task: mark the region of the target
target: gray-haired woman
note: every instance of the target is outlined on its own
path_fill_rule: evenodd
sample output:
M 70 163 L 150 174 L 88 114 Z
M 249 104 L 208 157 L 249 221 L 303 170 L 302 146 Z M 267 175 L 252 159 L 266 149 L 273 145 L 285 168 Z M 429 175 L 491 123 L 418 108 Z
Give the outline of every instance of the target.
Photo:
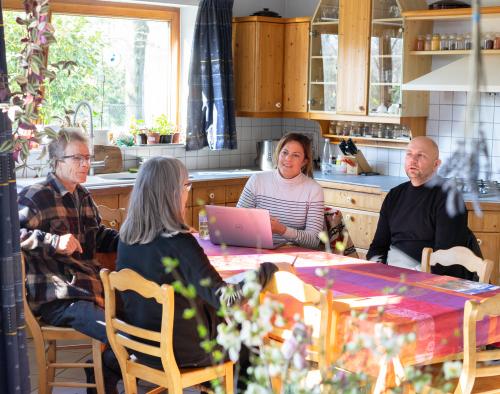
M 173 274 L 166 274 L 161 258 L 168 257 L 178 260 L 179 264 L 177 270 L 186 285 L 191 284 L 195 286 L 197 292 L 196 303 L 198 312 L 208 330 L 211 339 L 216 338 L 216 327 L 223 320 L 215 313 L 220 306 L 219 293 L 226 284 L 210 263 L 203 250 L 189 231 L 183 219 L 185 206 L 191 185 L 186 168 L 179 160 L 169 157 L 152 157 L 141 167 L 131 196 L 128 215 L 120 231 L 120 240 L 118 248 L 117 269 L 130 268 L 148 279 L 160 284 L 174 282 Z M 211 361 L 210 357 L 199 345 L 200 341 L 197 331 L 197 323 L 195 319 L 185 320 L 182 316 L 183 310 L 190 307 L 187 299 L 176 292 L 175 297 L 174 330 L 174 351 L 179 367 L 196 367 L 209 365 Z M 132 323 L 144 328 L 159 330 L 161 319 L 161 307 L 156 303 L 132 293 L 123 295 L 125 318 Z M 264 286 L 278 267 L 271 263 L 263 263 L 259 270 L 260 283 Z M 143 361 L 161 367 L 160 359 L 144 359 Z M 211 286 L 205 287 L 200 285 L 200 279 L 210 278 Z

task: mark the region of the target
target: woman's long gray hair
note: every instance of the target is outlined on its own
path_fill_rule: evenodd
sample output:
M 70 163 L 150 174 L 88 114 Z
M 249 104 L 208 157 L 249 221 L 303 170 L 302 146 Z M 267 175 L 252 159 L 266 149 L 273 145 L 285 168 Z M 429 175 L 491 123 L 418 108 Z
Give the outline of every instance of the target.
M 175 158 L 169 157 L 152 157 L 143 164 L 139 172 L 131 195 L 127 217 L 120 230 L 120 237 L 123 242 L 130 245 L 138 243 L 143 244 L 151 242 L 161 233 L 188 232 L 188 226 L 184 223 L 182 201 L 184 183 L 188 178 L 188 172 L 182 162 Z

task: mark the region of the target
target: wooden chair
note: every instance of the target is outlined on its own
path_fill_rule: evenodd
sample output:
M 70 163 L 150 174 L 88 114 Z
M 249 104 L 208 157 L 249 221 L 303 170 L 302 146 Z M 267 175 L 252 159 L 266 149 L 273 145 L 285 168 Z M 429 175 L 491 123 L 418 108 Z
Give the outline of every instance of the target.
M 110 208 L 104 205 L 98 205 L 98 209 L 101 217 L 102 223 L 106 226 L 114 229 L 119 230 L 126 216 L 126 210 L 123 208 Z M 100 263 L 102 268 L 106 268 L 112 270 L 116 269 L 116 253 L 96 253 L 96 258 Z
M 448 266 L 456 264 L 461 265 L 471 272 L 476 272 L 481 282 L 489 283 L 491 274 L 493 269 L 493 262 L 489 259 L 484 260 L 477 256 L 467 248 L 462 246 L 457 246 L 446 250 L 440 250 L 433 252 L 431 248 L 424 248 L 422 252 L 421 271 L 426 272 L 431 272 L 431 266 L 438 264 L 444 266 Z
M 103 223 L 106 227 L 114 228 L 118 231 L 126 216 L 126 212 L 125 208 L 110 208 L 104 205 L 98 205 L 99 214 Z
M 27 302 L 26 289 L 23 285 L 23 300 L 25 319 L 32 336 L 35 347 L 35 354 L 38 371 L 38 390 L 39 394 L 50 394 L 53 387 L 90 388 L 95 388 L 98 394 L 105 394 L 101 353 L 101 342 L 77 331 L 72 328 L 54 326 L 45 324 L 34 316 Z M 93 368 L 96 381 L 95 384 L 77 382 L 61 381 L 55 381 L 55 373 L 57 369 L 66 369 L 68 368 Z M 76 350 L 77 349 L 92 349 L 93 363 L 77 362 L 57 362 L 57 351 Z M 26 277 L 24 256 L 22 256 L 21 263 L 22 267 L 23 283 Z M 57 341 L 77 341 L 81 344 L 73 344 L 57 345 Z
M 233 393 L 233 363 L 229 362 L 211 367 L 179 369 L 175 358 L 173 348 L 174 291 L 174 289 L 165 283 L 161 286 L 144 278 L 133 270 L 125 269 L 118 272 L 112 272 L 103 268 L 100 273 L 105 292 L 105 311 L 107 335 L 113 350 L 119 362 L 122 373 L 126 394 L 137 393 L 137 377 L 160 386 L 153 392 L 159 392 L 166 388 L 169 394 L 181 394 L 183 388 L 189 387 L 218 378 L 225 378 L 225 392 L 229 394 Z M 136 327 L 121 320 L 116 317 L 116 291 L 124 292 L 128 290 L 134 291 L 144 298 L 154 298 L 163 308 L 162 312 L 161 331 L 159 332 Z M 131 357 L 127 349 L 160 358 L 164 370 L 156 369 L 143 364 Z M 158 346 L 142 343 L 140 339 L 157 342 Z
M 476 378 L 487 377 L 496 377 L 496 379 L 482 379 L 478 382 L 477 389 L 491 393 L 495 392 L 500 393 L 500 363 L 493 365 L 477 365 L 487 361 L 500 360 L 500 349 L 490 350 L 478 350 L 476 342 L 476 323 L 483 320 L 487 316 L 500 316 L 500 294 L 481 301 L 468 300 L 465 304 L 463 329 L 464 339 L 464 357 L 462 371 L 459 380 L 458 386 L 455 391 L 455 394 L 471 394 Z

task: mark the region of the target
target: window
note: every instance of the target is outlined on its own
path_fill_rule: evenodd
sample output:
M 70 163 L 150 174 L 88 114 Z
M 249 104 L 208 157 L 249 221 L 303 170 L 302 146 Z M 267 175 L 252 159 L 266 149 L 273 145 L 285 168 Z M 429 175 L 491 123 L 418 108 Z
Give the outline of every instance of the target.
M 79 100 L 87 100 L 92 104 L 94 115 L 94 127 L 110 129 L 114 131 L 127 130 L 133 119 L 140 119 L 151 126 L 155 118 L 164 114 L 174 123 L 178 123 L 179 10 L 156 6 L 118 3 L 72 2 L 62 2 L 51 0 L 51 21 L 55 30 L 57 42 L 50 46 L 48 63 L 55 63 L 61 60 L 74 60 L 79 66 L 69 75 L 61 74 L 51 83 L 46 85 L 45 94 L 46 104 L 42 111 L 45 123 L 53 116 L 63 116 L 65 109 L 74 109 Z M 23 33 L 23 28 L 15 23 L 15 18 L 21 13 L 15 10 L 22 2 L 10 0 L 5 6 L 15 9 L 4 13 L 9 73 L 15 76 L 18 67 L 16 55 L 20 49 L 19 39 Z

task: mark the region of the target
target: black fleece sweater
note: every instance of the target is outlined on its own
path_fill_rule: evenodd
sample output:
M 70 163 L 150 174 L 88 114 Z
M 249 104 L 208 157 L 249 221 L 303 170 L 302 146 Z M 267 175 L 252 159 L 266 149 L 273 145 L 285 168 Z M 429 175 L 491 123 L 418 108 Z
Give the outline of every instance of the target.
M 171 284 L 175 280 L 172 274 L 167 274 L 162 263 L 162 257 L 170 257 L 178 260 L 179 264 L 177 269 L 185 284 L 192 284 L 196 287 L 197 296 L 195 300 L 199 314 L 209 332 L 210 339 L 215 338 L 217 334 L 216 327 L 222 320 L 216 313 L 220 305 L 218 289 L 227 285 L 210 263 L 202 248 L 191 234 L 180 233 L 169 237 L 160 234 L 152 243 L 128 245 L 120 241 L 118 247 L 117 270 L 128 268 L 134 270 L 147 279 L 160 284 Z M 175 293 L 174 328 L 173 332 L 174 352 L 179 367 L 205 366 L 210 364 L 210 358 L 199 345 L 200 341 L 197 331 L 197 323 L 196 319 L 185 320 L 182 316 L 184 309 L 189 308 L 189 301 L 179 294 Z M 154 300 L 145 299 L 133 292 L 126 292 L 122 294 L 124 319 L 129 322 L 140 327 L 160 331 L 162 309 Z M 273 263 L 262 263 L 259 270 L 259 281 L 264 286 L 278 269 Z M 153 360 L 146 357 L 142 357 L 144 361 L 155 366 L 161 367 L 159 359 Z M 210 278 L 211 286 L 205 287 L 200 285 L 200 279 Z
M 382 206 L 376 232 L 367 254 L 368 259 L 374 258 L 378 261 L 386 263 L 388 250 L 392 246 L 399 249 L 416 260 L 420 261 L 423 248 L 430 247 L 434 250 L 448 249 L 454 246 L 463 246 L 468 247 L 475 253 L 480 255 L 479 247 L 472 233 L 467 226 L 467 213 L 463 202 L 463 211 L 454 217 L 450 217 L 446 210 L 446 194 L 439 184 L 431 187 L 424 185 L 415 188 L 409 181 L 390 190 L 385 199 Z

